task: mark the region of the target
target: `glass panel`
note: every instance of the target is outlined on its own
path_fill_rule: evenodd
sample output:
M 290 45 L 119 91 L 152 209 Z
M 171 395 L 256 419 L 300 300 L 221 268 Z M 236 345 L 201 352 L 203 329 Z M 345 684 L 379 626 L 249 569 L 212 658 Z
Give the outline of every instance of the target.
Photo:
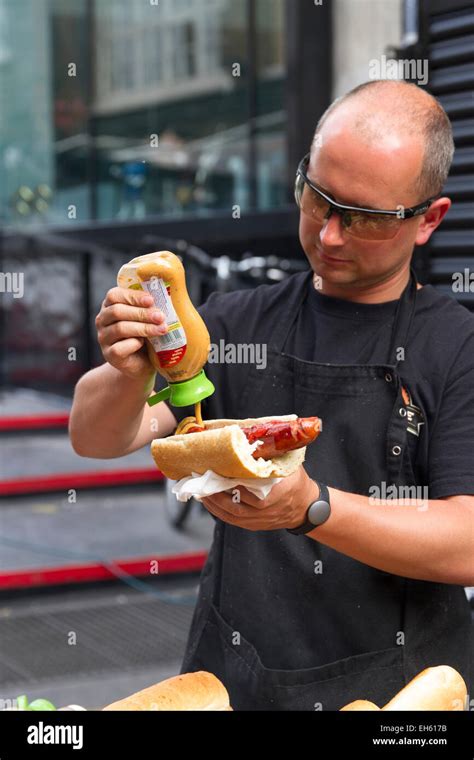
M 286 176 L 287 147 L 286 142 L 286 111 L 284 103 L 285 70 L 284 29 L 284 0 L 256 0 L 257 44 L 257 109 L 258 113 L 256 133 L 257 145 L 257 206 L 263 209 L 285 204 L 287 195 Z
M 156 4 L 126 0 L 127 8 L 133 9 L 125 24 L 117 14 L 122 4 L 112 0 L 96 0 L 95 95 L 93 109 L 99 161 L 98 214 L 101 218 L 140 218 L 150 214 L 167 215 L 206 213 L 220 208 L 231 212 L 233 203 L 248 208 L 248 159 L 247 4 L 246 0 L 163 0 Z
M 91 190 L 89 180 L 91 152 L 89 134 L 90 66 L 90 49 L 86 11 L 87 0 L 55 0 L 46 4 L 49 10 L 50 48 L 53 81 L 54 139 L 55 189 L 53 207 L 54 221 L 63 224 L 87 221 L 91 216 Z
M 76 219 L 86 220 L 90 214 L 87 168 L 88 143 L 87 134 L 87 105 L 88 63 L 84 0 L 0 0 L 0 141 L 3 156 L 2 179 L 0 186 L 0 218 L 10 224 L 35 225 L 41 222 L 67 223 Z
M 284 0 L 256 0 L 257 54 L 254 62 L 249 60 L 248 0 L 93 0 L 0 0 L 0 141 L 3 158 L 0 188 L 0 220 L 19 225 L 45 223 L 68 224 L 92 219 L 141 218 L 150 215 L 208 214 L 220 210 L 231 214 L 235 204 L 243 211 L 250 207 L 250 170 L 249 77 L 257 73 L 257 114 L 254 131 L 257 165 L 251 168 L 256 177 L 257 205 L 263 209 L 284 203 L 285 141 L 283 18 Z

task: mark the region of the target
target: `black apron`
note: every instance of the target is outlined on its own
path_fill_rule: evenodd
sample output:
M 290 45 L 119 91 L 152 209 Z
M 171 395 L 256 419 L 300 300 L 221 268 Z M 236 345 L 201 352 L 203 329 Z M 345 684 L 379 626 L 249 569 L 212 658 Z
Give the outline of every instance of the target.
M 202 670 L 213 672 L 227 687 L 234 710 L 337 710 L 355 699 L 368 699 L 382 706 L 422 669 L 444 663 L 458 669 L 468 683 L 470 609 L 462 586 L 411 580 L 370 567 L 304 536 L 290 535 L 286 530 L 248 531 L 217 520 L 212 548 L 202 574 L 200 590 L 181 673 Z M 265 371 L 252 366 L 248 382 L 238 407 L 238 418 L 295 413 L 301 417 L 317 415 L 323 419 L 323 432 L 307 450 L 305 468 L 309 476 L 345 492 L 369 495 L 371 486 L 417 485 L 408 450 L 406 414 L 396 360 L 397 348 L 406 346 L 416 302 L 416 279 L 414 272 L 397 305 L 387 365 L 331 365 L 305 361 L 283 352 L 286 339 L 310 286 L 311 270 L 287 297 L 269 341 Z

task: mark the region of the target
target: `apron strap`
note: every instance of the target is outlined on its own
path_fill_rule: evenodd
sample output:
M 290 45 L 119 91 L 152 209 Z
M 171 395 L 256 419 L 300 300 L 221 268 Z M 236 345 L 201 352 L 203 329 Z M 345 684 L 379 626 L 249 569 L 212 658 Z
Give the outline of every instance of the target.
M 283 349 L 293 326 L 297 320 L 299 314 L 307 297 L 308 292 L 313 275 L 312 269 L 310 269 L 304 275 L 295 277 L 295 285 L 294 289 L 290 291 L 288 298 L 282 306 L 280 316 L 275 322 L 269 342 L 269 348 L 274 350 L 277 354 L 284 353 Z
M 387 363 L 397 368 L 401 359 L 397 359 L 395 354 L 398 349 L 402 348 L 405 350 L 416 306 L 417 285 L 418 281 L 413 267 L 410 267 L 410 279 L 399 300 L 393 322 L 390 343 L 387 360 Z

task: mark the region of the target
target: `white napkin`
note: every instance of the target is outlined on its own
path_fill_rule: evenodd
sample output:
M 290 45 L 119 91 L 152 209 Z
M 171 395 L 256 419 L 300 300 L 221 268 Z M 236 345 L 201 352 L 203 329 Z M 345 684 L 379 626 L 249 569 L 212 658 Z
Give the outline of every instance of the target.
M 172 491 L 180 502 L 187 502 L 193 495 L 199 502 L 202 497 L 211 495 L 215 493 L 232 489 L 239 485 L 245 486 L 249 491 L 260 499 L 264 499 L 270 492 L 273 486 L 282 480 L 282 478 L 249 478 L 233 479 L 220 476 L 211 470 L 208 470 L 202 475 L 195 473 L 176 482 L 172 487 Z

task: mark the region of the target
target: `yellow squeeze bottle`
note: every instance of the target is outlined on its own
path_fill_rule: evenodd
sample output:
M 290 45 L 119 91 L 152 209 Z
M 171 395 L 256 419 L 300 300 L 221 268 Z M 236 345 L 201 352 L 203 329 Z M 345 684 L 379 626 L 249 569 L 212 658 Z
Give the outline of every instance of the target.
M 117 277 L 117 282 L 120 287 L 143 290 L 152 296 L 156 308 L 164 312 L 169 331 L 165 334 L 146 339 L 147 350 L 151 362 L 155 368 L 168 382 L 168 386 L 148 399 L 148 404 L 153 405 L 163 400 L 169 400 L 171 405 L 179 407 L 196 404 L 196 419 L 201 425 L 200 401 L 214 393 L 215 387 L 205 374 L 203 367 L 207 361 L 210 348 L 210 337 L 206 325 L 192 303 L 187 292 L 184 267 L 179 258 L 174 253 L 167 251 L 160 251 L 136 257 L 121 267 Z

